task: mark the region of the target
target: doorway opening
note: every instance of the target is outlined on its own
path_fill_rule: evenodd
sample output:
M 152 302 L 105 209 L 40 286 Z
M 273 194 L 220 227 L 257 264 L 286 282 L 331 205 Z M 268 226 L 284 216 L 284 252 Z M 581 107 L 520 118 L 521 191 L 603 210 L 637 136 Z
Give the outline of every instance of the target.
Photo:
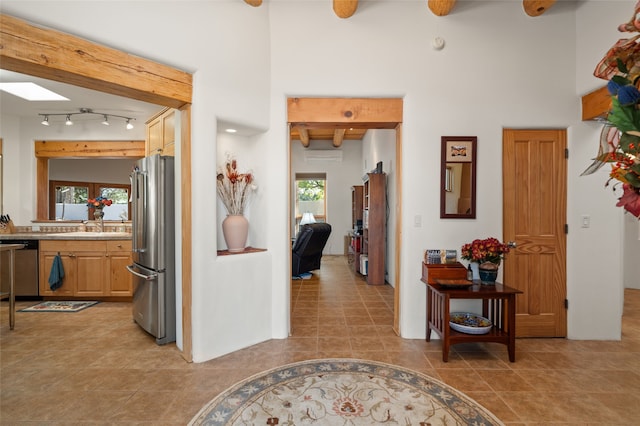
M 0 24 L 3 28 L 0 38 L 0 43 L 4 48 L 0 50 L 1 68 L 34 76 L 68 83 L 103 92 L 179 109 L 181 126 L 181 179 L 182 197 L 181 214 L 182 218 L 181 231 L 183 244 L 182 257 L 182 356 L 187 361 L 192 361 L 191 286 L 191 238 L 192 234 L 191 213 L 191 139 L 190 134 L 192 87 L 192 75 L 185 72 L 76 37 L 72 35 L 43 27 L 36 26 L 9 15 L 0 14 Z M 46 218 L 47 203 L 38 206 L 37 218 Z M 39 176 L 43 175 L 42 170 L 36 170 Z M 138 70 L 134 74 L 128 70 Z
M 339 149 L 349 131 L 358 131 L 362 134 L 368 130 L 379 129 L 395 130 L 394 186 L 387 191 L 395 191 L 395 204 L 387 207 L 394 212 L 395 221 L 388 224 L 389 232 L 394 235 L 393 240 L 387 243 L 396 248 L 388 254 L 389 264 L 393 264 L 394 302 L 394 310 L 393 329 L 400 336 L 399 316 L 401 308 L 399 302 L 401 281 L 400 272 L 401 246 L 401 218 L 402 184 L 401 174 L 402 144 L 401 132 L 403 108 L 403 100 L 399 98 L 287 98 L 287 120 L 289 128 L 289 182 L 295 182 L 295 176 L 291 164 L 292 144 L 300 142 L 306 150 L 317 133 L 317 139 L 332 140 L 333 148 Z M 289 185 L 289 200 L 293 200 L 291 192 L 293 185 Z M 289 229 L 291 233 L 294 225 L 290 218 Z M 289 270 L 291 265 L 291 253 L 289 259 Z M 345 187 L 345 192 L 350 188 Z M 290 205 L 288 211 L 292 211 Z M 289 235 L 289 239 L 295 236 Z

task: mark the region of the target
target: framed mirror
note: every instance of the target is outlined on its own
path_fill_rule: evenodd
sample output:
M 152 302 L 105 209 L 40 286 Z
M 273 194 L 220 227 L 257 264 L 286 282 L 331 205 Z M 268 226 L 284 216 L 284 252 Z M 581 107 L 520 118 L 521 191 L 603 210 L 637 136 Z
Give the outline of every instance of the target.
M 455 218 L 474 219 L 476 215 L 476 180 L 477 136 L 442 136 L 441 141 L 441 174 L 440 197 L 440 218 Z

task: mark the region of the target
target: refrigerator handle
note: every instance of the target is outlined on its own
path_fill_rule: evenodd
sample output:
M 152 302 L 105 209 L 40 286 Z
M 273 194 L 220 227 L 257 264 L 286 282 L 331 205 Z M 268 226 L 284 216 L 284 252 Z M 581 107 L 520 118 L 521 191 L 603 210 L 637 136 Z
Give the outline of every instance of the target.
M 148 207 L 147 202 L 147 184 L 146 180 L 147 174 L 141 171 L 136 167 L 131 177 L 132 181 L 132 185 L 135 185 L 135 189 L 132 188 L 132 197 L 135 197 L 135 203 L 133 204 L 135 211 L 132 212 L 134 219 L 132 222 L 133 245 L 132 250 L 134 252 L 141 253 L 146 251 L 147 243 L 147 235 L 146 224 L 142 224 L 138 223 L 141 218 L 138 209 L 142 209 L 142 211 L 147 212 Z M 143 236 L 138 235 L 139 226 L 142 226 Z M 142 178 L 142 185 L 140 181 Z M 142 247 L 139 246 L 141 242 Z
M 158 276 L 158 274 L 154 273 L 150 275 L 146 275 L 136 272 L 133 268 L 136 266 L 132 265 L 127 265 L 126 268 L 130 273 L 146 280 L 149 281 L 155 280 Z

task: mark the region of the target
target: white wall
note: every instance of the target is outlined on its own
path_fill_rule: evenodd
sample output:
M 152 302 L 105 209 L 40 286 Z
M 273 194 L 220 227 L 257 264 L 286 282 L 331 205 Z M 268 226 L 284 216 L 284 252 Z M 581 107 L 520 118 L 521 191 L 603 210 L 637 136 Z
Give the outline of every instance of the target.
M 325 172 L 327 177 L 326 186 L 326 193 L 327 223 L 331 224 L 332 228 L 331 235 L 322 253 L 332 255 L 344 255 L 344 237 L 351 229 L 351 186 L 356 185 L 362 185 L 362 173 L 361 169 L 362 153 L 362 142 L 355 140 L 345 140 L 340 148 L 332 148 L 332 141 L 312 141 L 309 148 L 304 148 L 299 141 L 292 141 L 291 146 L 291 154 L 292 174 L 300 173 Z M 305 153 L 315 149 L 330 150 L 340 150 L 342 154 L 342 161 L 320 160 L 305 161 Z M 295 194 L 292 190 L 292 213 L 295 200 Z
M 614 29 L 632 15 L 634 1 L 558 2 L 543 16 L 532 19 L 523 12 L 521 2 L 489 1 L 458 2 L 449 17 L 434 17 L 423 0 L 361 2 L 355 15 L 348 19 L 337 19 L 328 1 L 272 0 L 255 9 L 238 0 L 123 2 L 122 8 L 104 1 L 66 3 L 59 1 L 28 2 L 4 0 L 2 11 L 195 73 L 192 121 L 193 227 L 193 353 L 195 361 L 203 361 L 269 337 L 286 338 L 289 326 L 289 153 L 286 120 L 286 96 L 403 97 L 404 105 L 402 168 L 403 195 L 402 204 L 401 314 L 400 325 L 403 337 L 424 339 L 425 289 L 420 281 L 422 252 L 426 246 L 455 247 L 480 235 L 502 236 L 501 191 L 502 128 L 568 128 L 570 149 L 568 195 L 568 258 L 569 334 L 571 338 L 616 339 L 620 337 L 622 216 L 611 193 L 602 189 L 603 175 L 582 178 L 578 176 L 596 152 L 599 125 L 580 122 L 580 96 L 601 84 L 591 76 L 594 65 L 619 36 Z M 216 117 L 233 120 L 267 130 L 254 138 L 252 156 L 262 192 L 252 206 L 262 212 L 250 221 L 268 252 L 225 259 L 216 258 L 217 228 L 220 220 L 214 195 L 217 134 Z M 478 212 L 476 220 L 440 220 L 439 215 L 439 138 L 444 135 L 474 135 L 478 137 Z M 592 227 L 581 231 L 577 220 L 583 212 L 591 215 Z M 432 50 L 430 41 L 437 36 L 446 40 L 444 50 Z M 19 208 L 32 213 L 32 187 L 24 187 L 29 203 Z M 411 227 L 416 214 L 422 218 L 422 228 Z
M 640 289 L 640 262 L 637 260 L 640 259 L 640 221 L 630 214 L 624 214 L 624 241 L 623 245 L 624 259 L 624 275 L 623 280 L 625 288 L 629 288 Z

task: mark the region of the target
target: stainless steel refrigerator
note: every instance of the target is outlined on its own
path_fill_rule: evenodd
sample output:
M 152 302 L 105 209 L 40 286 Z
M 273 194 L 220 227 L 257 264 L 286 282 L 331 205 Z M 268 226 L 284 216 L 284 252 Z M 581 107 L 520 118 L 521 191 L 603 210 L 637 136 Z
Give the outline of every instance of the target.
M 133 264 L 127 267 L 133 278 L 133 319 L 145 330 L 156 338 L 156 343 L 160 345 L 175 341 L 176 335 L 175 278 L 174 157 L 154 155 L 138 160 L 131 175 L 132 229 L 132 254 Z

